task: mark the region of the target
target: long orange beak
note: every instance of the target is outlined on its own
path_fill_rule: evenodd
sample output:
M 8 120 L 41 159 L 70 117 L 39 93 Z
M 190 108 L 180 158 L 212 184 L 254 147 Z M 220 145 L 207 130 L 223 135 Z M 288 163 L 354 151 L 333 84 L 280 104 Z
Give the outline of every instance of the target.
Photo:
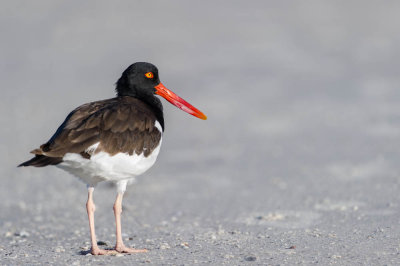
M 162 83 L 160 83 L 155 87 L 156 91 L 156 94 L 160 95 L 172 104 L 176 106 L 182 110 L 192 115 L 201 119 L 206 120 L 207 116 L 202 113 L 201 111 L 194 107 L 183 99 L 181 98 L 170 90 L 165 87 Z

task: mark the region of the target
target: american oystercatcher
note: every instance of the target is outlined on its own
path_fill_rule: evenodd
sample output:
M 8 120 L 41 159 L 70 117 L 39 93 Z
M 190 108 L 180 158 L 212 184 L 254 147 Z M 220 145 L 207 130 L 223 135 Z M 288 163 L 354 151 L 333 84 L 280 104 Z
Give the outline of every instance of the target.
M 160 82 L 158 70 L 153 64 L 142 62 L 137 62 L 128 67 L 117 82 L 116 87 L 117 97 L 110 99 L 88 103 L 80 106 L 71 112 L 47 143 L 32 151 L 35 157 L 19 165 L 41 167 L 49 165 L 54 165 L 74 175 L 87 184 L 88 190 L 88 199 L 86 204 L 91 236 L 91 253 L 95 255 L 108 254 L 118 252 L 129 253 L 144 252 L 148 251 L 126 247 L 123 242 L 121 232 L 122 199 L 128 182 L 149 169 L 155 162 L 160 150 L 164 128 L 163 108 L 160 99 L 155 94 L 162 96 L 168 101 L 184 111 L 201 119 L 208 119 L 203 113 L 169 90 Z M 96 184 L 103 181 L 111 181 L 117 184 L 117 196 L 113 207 L 116 224 L 116 241 L 115 250 L 104 250 L 99 248 L 96 239 L 94 223 L 94 216 L 95 206 L 93 200 L 93 192 Z

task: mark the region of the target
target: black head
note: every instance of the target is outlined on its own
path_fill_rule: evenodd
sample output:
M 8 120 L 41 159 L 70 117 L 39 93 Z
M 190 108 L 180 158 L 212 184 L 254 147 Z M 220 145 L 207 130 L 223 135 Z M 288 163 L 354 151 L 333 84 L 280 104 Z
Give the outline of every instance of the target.
M 168 101 L 182 110 L 201 119 L 207 119 L 207 117 L 200 111 L 191 105 L 183 99 L 165 87 L 160 81 L 157 68 L 152 64 L 144 62 L 138 62 L 129 66 L 123 73 L 121 77 L 117 82 L 116 91 L 118 96 L 129 96 L 137 98 L 145 102 L 154 107 L 157 112 L 162 114 L 162 105 L 160 100 L 154 96 L 156 94 L 163 97 Z
M 145 62 L 136 62 L 128 67 L 123 73 L 121 77 L 117 82 L 116 91 L 118 96 L 131 96 L 141 98 L 150 95 L 154 95 L 156 90 L 155 88 L 160 82 L 158 73 L 158 69 L 153 64 Z

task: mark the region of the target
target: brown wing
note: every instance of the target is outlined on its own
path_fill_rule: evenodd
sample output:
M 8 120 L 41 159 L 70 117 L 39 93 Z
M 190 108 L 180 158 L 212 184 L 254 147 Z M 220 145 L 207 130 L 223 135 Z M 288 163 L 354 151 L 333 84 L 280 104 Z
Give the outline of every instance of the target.
M 88 159 L 93 154 L 87 149 L 94 144 L 100 142 L 95 153 L 103 151 L 114 155 L 119 152 L 132 154 L 134 153 L 139 154 L 143 153 L 147 157 L 158 145 L 161 139 L 161 132 L 154 126 L 156 119 L 154 112 L 150 109 L 148 105 L 132 97 L 118 97 L 112 99 L 85 104 L 79 107 L 69 114 L 67 118 L 48 142 L 44 144 L 38 149 L 33 150 L 32 153 L 36 155 L 37 159 L 44 160 L 43 156 L 59 159 L 46 164 L 56 164 L 62 161 L 61 158 L 67 153 L 78 153 Z M 26 166 L 24 163 L 20 165 Z

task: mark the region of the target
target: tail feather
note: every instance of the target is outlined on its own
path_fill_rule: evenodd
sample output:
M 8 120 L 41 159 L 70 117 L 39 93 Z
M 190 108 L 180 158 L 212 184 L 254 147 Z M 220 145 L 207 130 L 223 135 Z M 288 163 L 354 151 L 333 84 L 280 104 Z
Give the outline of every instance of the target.
M 49 165 L 56 165 L 62 162 L 62 158 L 60 157 L 50 157 L 43 155 L 36 155 L 36 156 L 29 160 L 18 165 L 18 167 L 24 167 L 28 166 L 43 167 Z

